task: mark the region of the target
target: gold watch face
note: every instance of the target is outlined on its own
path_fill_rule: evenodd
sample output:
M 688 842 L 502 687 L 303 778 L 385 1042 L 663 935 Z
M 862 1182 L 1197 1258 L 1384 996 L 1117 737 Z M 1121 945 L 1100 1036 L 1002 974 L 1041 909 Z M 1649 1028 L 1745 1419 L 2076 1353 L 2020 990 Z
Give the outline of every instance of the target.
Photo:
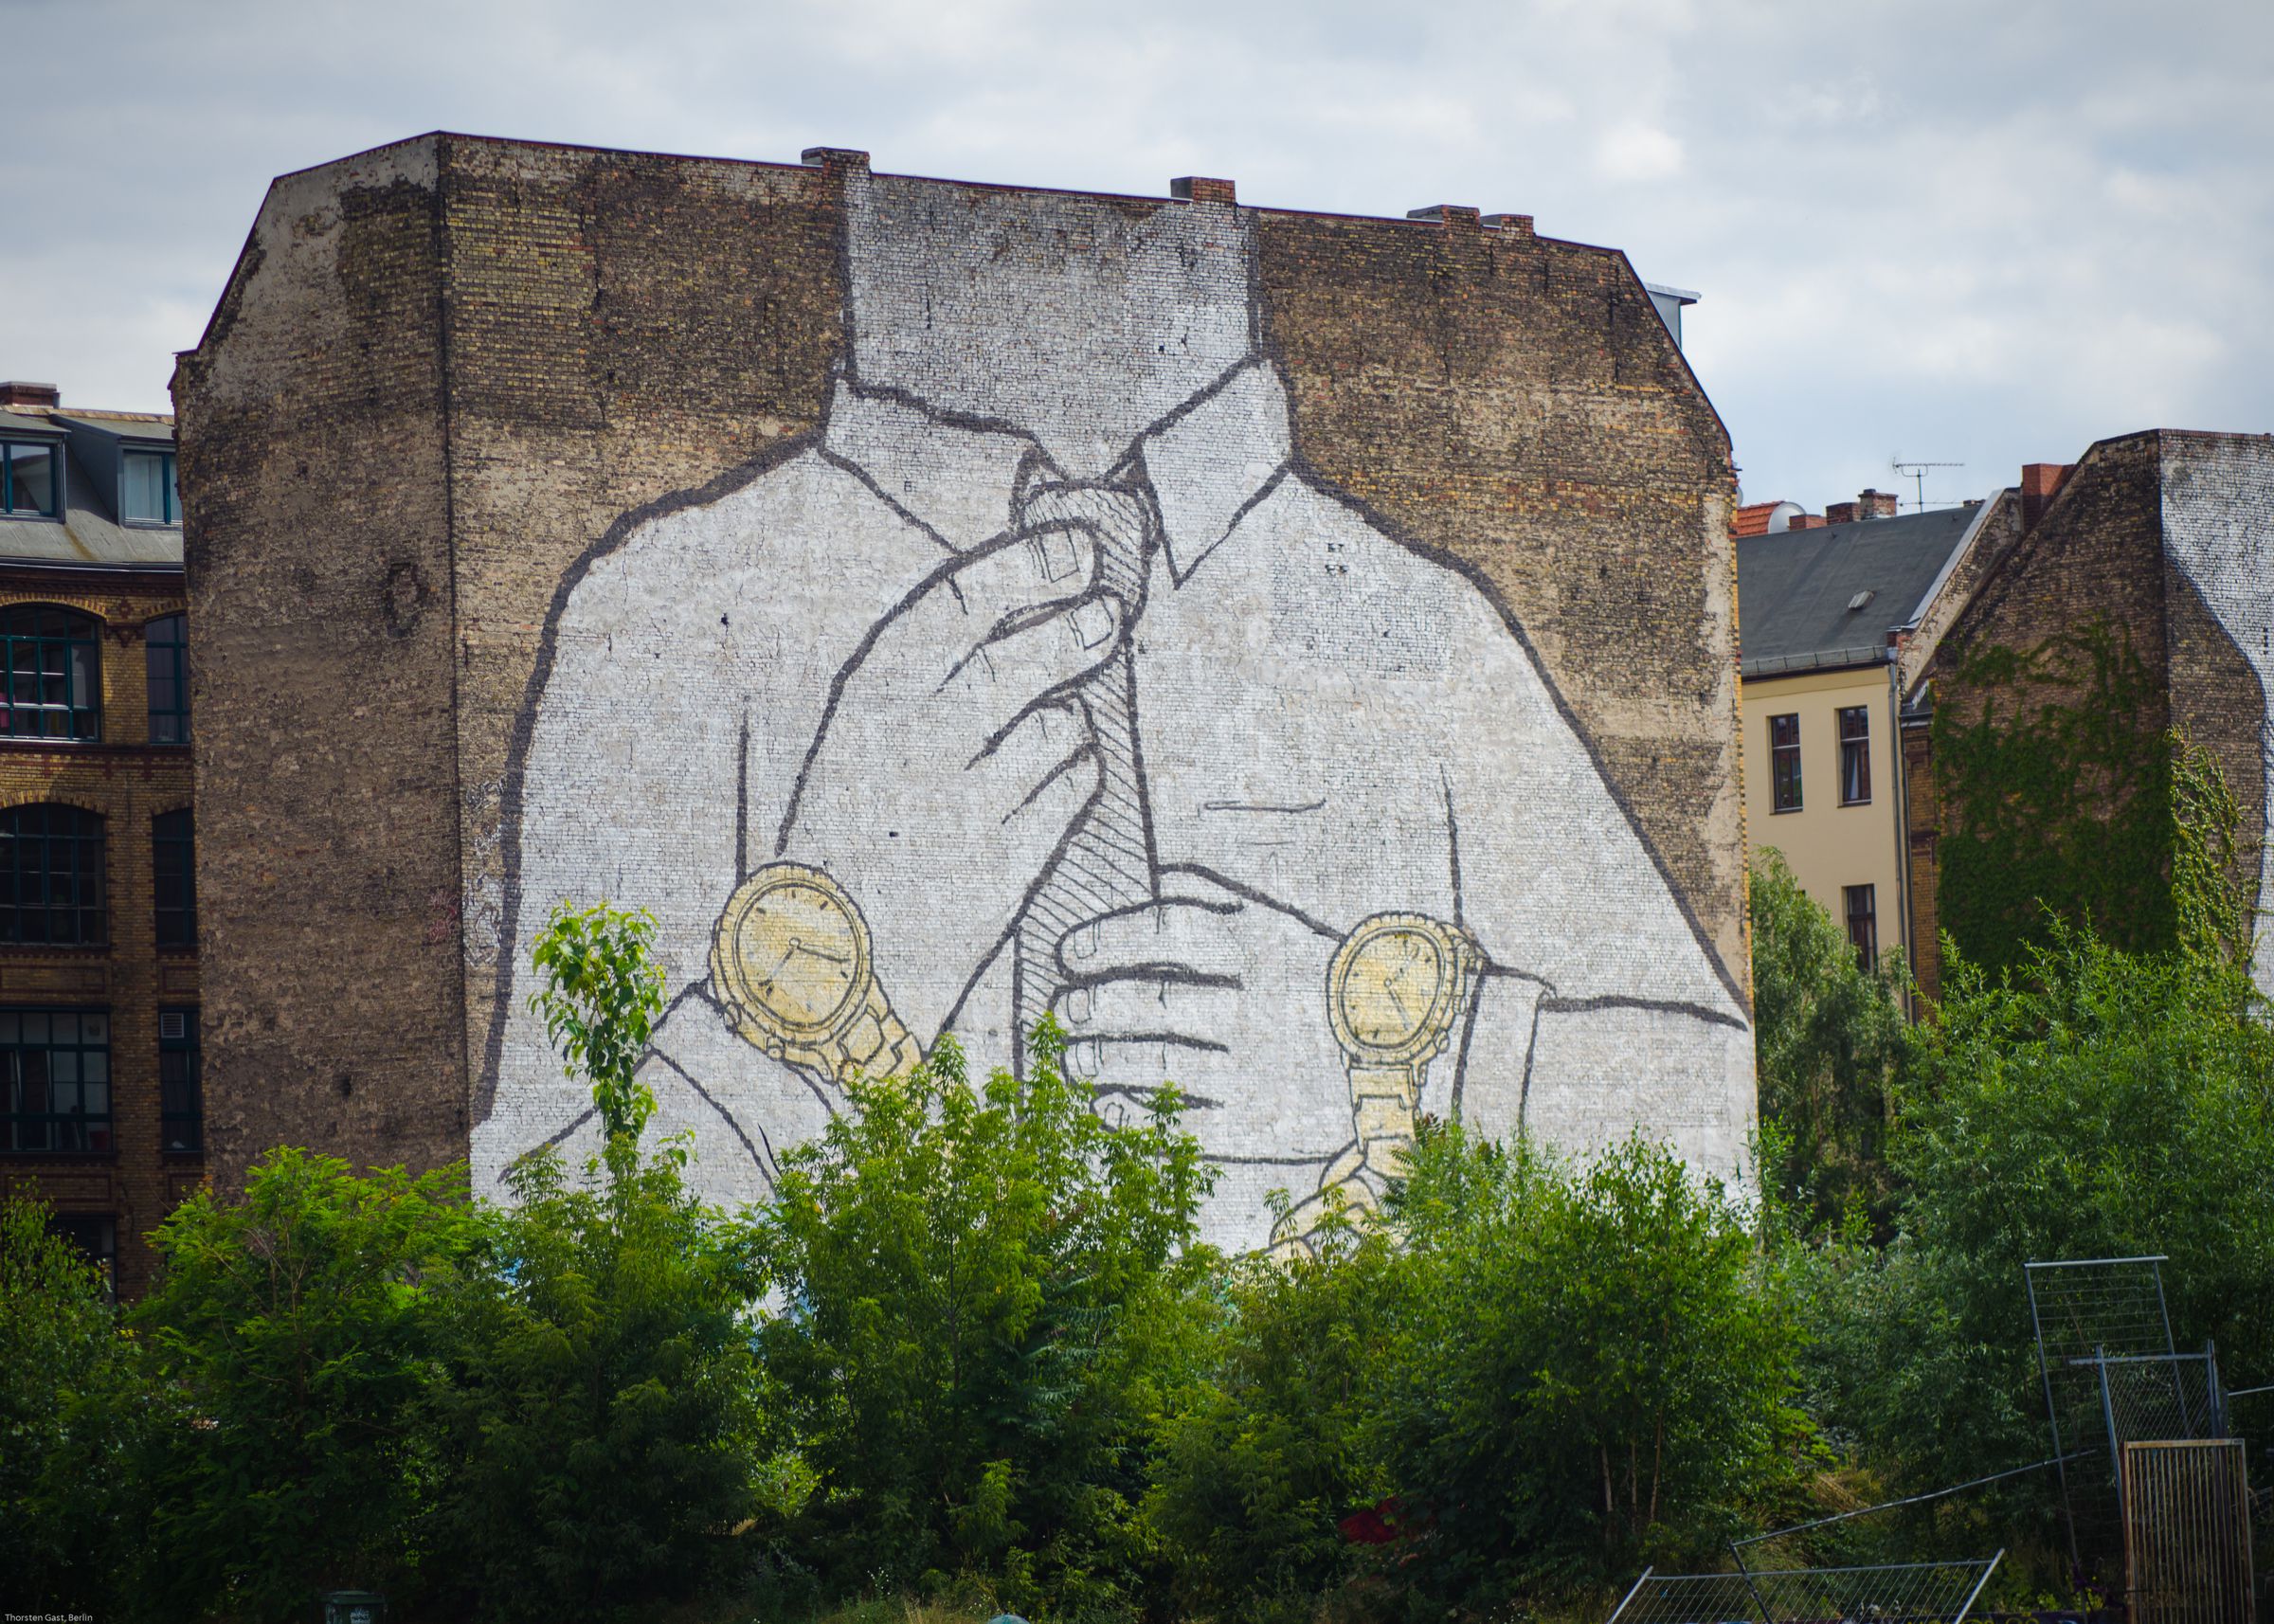
M 736 894 L 721 920 L 716 947 L 724 993 L 783 1028 L 808 1033 L 826 1032 L 858 997 L 868 974 L 866 932 L 847 898 L 816 871 L 794 871 L 756 876 Z
M 1389 1051 L 1400 1048 L 1423 1033 L 1435 1014 L 1448 966 L 1438 944 L 1421 930 L 1392 928 L 1354 945 L 1339 990 L 1345 1020 L 1352 1038 L 1365 1048 Z

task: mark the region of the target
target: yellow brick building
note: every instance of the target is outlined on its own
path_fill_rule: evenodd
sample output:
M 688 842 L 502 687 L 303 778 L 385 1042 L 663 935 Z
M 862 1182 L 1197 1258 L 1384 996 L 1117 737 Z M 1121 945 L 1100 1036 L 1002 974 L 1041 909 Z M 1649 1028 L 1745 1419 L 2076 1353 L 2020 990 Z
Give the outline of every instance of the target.
M 0 383 L 0 1184 L 37 1191 L 53 1207 L 59 1227 L 113 1267 L 119 1290 L 135 1295 L 150 1278 L 148 1233 L 204 1176 L 185 587 L 171 418 L 65 407 L 50 386 Z

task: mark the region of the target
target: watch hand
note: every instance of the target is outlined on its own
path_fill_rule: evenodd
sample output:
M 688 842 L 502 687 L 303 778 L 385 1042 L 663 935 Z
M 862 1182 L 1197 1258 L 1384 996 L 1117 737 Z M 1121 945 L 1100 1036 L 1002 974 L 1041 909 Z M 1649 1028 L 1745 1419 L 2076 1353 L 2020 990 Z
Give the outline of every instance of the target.
M 1395 985 L 1385 983 L 1383 989 L 1384 994 L 1396 1007 L 1401 1020 L 1411 1022 L 1411 1012 L 1396 990 Z
M 850 955 L 832 953 L 806 945 L 801 940 L 792 938 L 788 953 L 785 958 L 785 965 L 789 956 L 802 953 L 832 963 L 847 965 L 853 962 Z

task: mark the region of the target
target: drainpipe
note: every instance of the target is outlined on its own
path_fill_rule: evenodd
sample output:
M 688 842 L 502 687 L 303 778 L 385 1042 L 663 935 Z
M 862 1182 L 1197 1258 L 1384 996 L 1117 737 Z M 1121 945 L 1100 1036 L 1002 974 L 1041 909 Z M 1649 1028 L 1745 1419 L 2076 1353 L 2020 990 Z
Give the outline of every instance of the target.
M 1889 734 L 1894 795 L 1899 918 L 1899 940 L 1906 966 L 1906 979 L 1911 973 L 1911 924 L 1908 830 L 1908 795 L 1905 758 L 1902 730 L 1902 632 L 1889 632 L 1888 664 Z M 1907 978 L 1903 996 L 1906 1019 L 1917 1020 Z

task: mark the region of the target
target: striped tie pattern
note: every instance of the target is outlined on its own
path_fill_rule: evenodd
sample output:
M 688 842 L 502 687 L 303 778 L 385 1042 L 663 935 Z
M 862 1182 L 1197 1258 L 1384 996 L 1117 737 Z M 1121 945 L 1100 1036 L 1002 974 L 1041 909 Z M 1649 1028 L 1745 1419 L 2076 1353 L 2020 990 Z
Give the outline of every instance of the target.
M 1090 721 L 1100 769 L 1100 788 L 1033 895 L 1017 929 L 1016 1002 L 1021 1044 L 1063 985 L 1057 948 L 1068 930 L 1108 912 L 1155 900 L 1146 789 L 1140 768 L 1136 734 L 1133 634 L 1143 606 L 1151 554 L 1161 531 L 1153 503 L 1143 488 L 1116 483 L 1052 480 L 1029 485 L 1013 503 L 1019 532 L 1038 536 L 1055 530 L 1080 531 L 1096 546 L 1098 587 L 1123 601 L 1126 633 L 1118 650 L 1073 691 Z

